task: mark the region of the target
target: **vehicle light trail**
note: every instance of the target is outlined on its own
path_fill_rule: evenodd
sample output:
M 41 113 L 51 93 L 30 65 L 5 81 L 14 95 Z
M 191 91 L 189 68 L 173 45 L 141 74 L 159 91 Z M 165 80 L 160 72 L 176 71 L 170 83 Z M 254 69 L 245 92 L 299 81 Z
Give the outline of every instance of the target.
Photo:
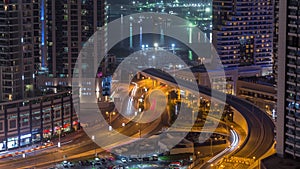
M 230 132 L 233 140 L 230 146 L 231 147 L 228 147 L 218 154 L 209 160 L 208 159 L 208 163 L 212 163 L 216 160 L 222 156 L 226 153 L 232 151 L 236 148 L 238 147 L 239 141 L 240 143 L 239 137 L 236 131 L 231 129 Z

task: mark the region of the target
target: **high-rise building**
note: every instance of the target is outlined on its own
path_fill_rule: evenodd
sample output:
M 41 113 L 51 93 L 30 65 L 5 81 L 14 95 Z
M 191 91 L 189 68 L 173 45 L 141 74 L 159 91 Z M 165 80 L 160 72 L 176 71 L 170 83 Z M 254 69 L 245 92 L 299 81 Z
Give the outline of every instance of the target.
M 259 65 L 262 67 L 269 67 L 272 71 L 273 37 L 273 0 L 257 0 L 253 1 L 237 0 L 213 0 L 213 43 L 221 59 L 224 66 L 233 67 L 242 66 Z
M 45 42 L 47 45 L 46 67 L 48 68 L 49 73 L 49 77 L 58 78 L 63 78 L 70 79 L 72 75 L 75 64 L 80 51 L 87 40 L 96 32 L 98 28 L 102 27 L 106 23 L 105 11 L 105 7 L 106 3 L 105 0 L 86 0 L 82 1 L 76 0 L 55 0 L 57 1 L 49 0 L 45 0 L 45 13 L 46 21 L 45 20 L 46 27 L 46 33 Z M 70 85 L 70 80 L 65 83 L 69 83 L 60 85 Z M 58 85 L 57 83 L 52 85 Z
M 299 27 L 300 25 L 299 18 L 300 2 L 297 0 L 288 0 L 290 1 L 281 0 L 279 6 L 280 6 L 279 13 L 279 39 L 278 62 L 278 84 L 277 86 L 278 94 L 276 132 L 277 145 L 276 143 L 277 154 L 283 157 L 295 159 L 299 159 L 300 157 L 300 85 L 300 37 L 299 39 L 300 31 Z
M 34 64 L 39 58 L 39 45 L 38 47 L 39 40 L 38 36 L 40 32 L 39 22 L 39 8 L 38 1 L 28 0 L 4 0 L 0 2 L 0 101 L 7 101 L 26 98 L 32 95 L 35 84 L 35 68 Z
M 275 78 L 276 79 L 277 79 L 278 65 L 278 47 L 279 43 L 278 39 L 279 33 L 279 0 L 274 0 L 274 28 L 273 32 L 274 30 L 273 45 L 273 74 Z

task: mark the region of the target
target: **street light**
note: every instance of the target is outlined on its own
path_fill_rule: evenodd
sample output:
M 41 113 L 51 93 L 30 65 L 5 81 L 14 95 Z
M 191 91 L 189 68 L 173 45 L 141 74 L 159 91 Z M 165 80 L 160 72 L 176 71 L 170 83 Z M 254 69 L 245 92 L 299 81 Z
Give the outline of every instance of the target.
M 93 142 L 95 142 L 95 136 L 93 134 L 92 137 Z M 95 147 L 95 157 L 97 157 L 96 146 Z
M 106 115 L 109 116 L 109 131 L 112 131 L 111 120 L 111 116 L 117 114 L 114 112 L 106 112 Z
M 154 47 L 157 48 L 158 48 L 159 44 L 158 43 L 154 43 Z
M 59 127 L 58 133 L 59 135 L 58 148 L 62 147 L 61 146 L 61 127 Z
M 141 130 L 141 124 L 137 123 L 136 122 L 136 126 L 139 126 L 139 136 L 141 140 L 141 133 L 142 135 Z
M 175 46 L 174 42 L 171 46 L 172 47 L 173 55 L 175 52 Z
M 212 142 L 212 138 L 209 138 L 210 142 L 210 147 L 212 157 L 213 155 Z

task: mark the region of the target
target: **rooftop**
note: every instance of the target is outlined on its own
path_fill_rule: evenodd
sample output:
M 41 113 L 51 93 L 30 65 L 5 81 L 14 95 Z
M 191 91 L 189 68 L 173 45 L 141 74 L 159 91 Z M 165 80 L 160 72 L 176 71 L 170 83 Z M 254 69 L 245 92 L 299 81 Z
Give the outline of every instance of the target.
M 247 82 L 259 84 L 269 86 L 274 86 L 275 82 L 275 78 L 272 76 L 262 76 L 258 77 L 254 76 L 256 77 L 244 77 L 239 79 L 239 80 Z
M 276 155 L 274 155 L 262 160 L 261 164 L 265 166 L 265 168 L 270 169 L 299 169 L 300 167 L 300 162 L 296 160 L 290 159 L 281 158 Z

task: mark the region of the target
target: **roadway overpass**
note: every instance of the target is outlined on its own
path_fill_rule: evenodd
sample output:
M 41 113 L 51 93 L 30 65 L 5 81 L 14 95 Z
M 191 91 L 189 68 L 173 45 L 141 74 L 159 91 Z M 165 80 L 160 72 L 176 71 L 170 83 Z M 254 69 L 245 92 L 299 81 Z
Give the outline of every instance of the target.
M 273 122 L 270 117 L 257 107 L 251 103 L 245 100 L 239 98 L 235 96 L 226 94 L 226 103 L 230 105 L 239 112 L 240 112 L 242 116 L 246 119 L 248 128 L 248 134 L 244 142 L 232 155 L 241 157 L 250 158 L 254 158 L 258 159 L 264 155 L 273 146 L 274 142 L 274 130 L 275 126 Z M 175 80 L 168 74 L 162 71 L 154 69 L 147 69 L 140 73 L 145 76 L 156 80 L 163 83 L 170 85 L 176 85 Z M 211 96 L 211 89 L 207 87 L 198 85 L 199 92 L 207 96 Z M 192 89 L 193 84 L 187 81 L 182 80 L 181 84 L 184 88 L 188 89 Z M 222 97 L 224 97 L 224 93 L 216 91 L 217 95 L 216 94 L 215 99 L 222 100 Z

